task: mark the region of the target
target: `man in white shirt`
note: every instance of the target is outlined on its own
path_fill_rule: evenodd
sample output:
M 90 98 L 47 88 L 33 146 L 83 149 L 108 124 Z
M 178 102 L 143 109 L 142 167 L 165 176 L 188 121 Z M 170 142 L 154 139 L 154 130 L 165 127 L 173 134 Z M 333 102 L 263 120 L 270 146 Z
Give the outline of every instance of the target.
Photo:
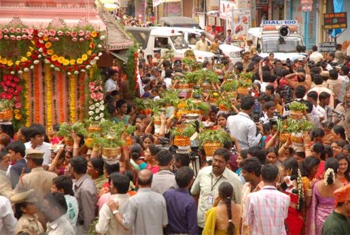
M 338 99 L 341 103 L 342 102 L 344 101 L 344 97 L 346 93 L 347 90 L 349 90 L 349 85 L 350 80 L 348 76 L 348 75 L 350 71 L 348 66 L 344 65 L 340 69 L 338 78 L 341 82 L 341 91 L 339 95 L 338 94 Z
M 233 116 L 229 116 L 227 120 L 227 127 L 230 132 L 230 134 L 236 137 L 242 150 L 258 145 L 263 135 L 263 128 L 261 124 L 262 123 L 256 124 L 250 119 L 250 115 L 254 106 L 254 101 L 255 101 L 254 97 L 250 96 L 243 96 L 241 103 L 241 110 L 238 114 Z M 259 133 L 257 135 L 257 128 L 259 129 Z
M 111 235 L 115 234 L 128 235 L 132 235 L 132 229 L 126 230 L 119 224 L 114 215 L 119 212 L 123 214 L 125 213 L 125 203 L 129 200 L 130 196 L 129 197 L 128 191 L 130 183 L 130 179 L 126 175 L 118 173 L 113 173 L 109 176 L 110 180 L 111 195 L 110 199 L 114 202 L 118 202 L 120 206 L 118 210 L 111 210 L 108 204 L 104 204 L 99 212 L 99 217 L 98 222 L 96 225 L 96 232 L 100 234 Z M 109 203 L 113 208 L 114 203 Z
M 106 81 L 105 86 L 105 92 L 108 93 L 112 92 L 114 90 L 120 91 L 118 90 L 120 90 L 117 82 L 119 78 L 119 75 L 117 71 L 113 70 L 112 70 L 110 74 L 110 76 L 108 80 Z
M 313 46 L 312 49 L 313 52 L 312 53 L 309 58 L 311 62 L 312 60 L 313 62 L 317 63 L 323 60 L 323 56 L 319 51 L 318 53 L 318 49 L 317 46 Z
M 67 204 L 63 193 L 55 192 L 57 193 L 51 193 L 45 196 L 42 206 L 42 211 L 49 222 L 47 223 L 46 228 L 47 226 L 46 235 L 75 235 L 75 232 L 72 226 L 68 220 L 65 215 L 67 211 Z
M 317 116 L 320 122 L 321 123 L 314 123 L 318 128 L 322 128 L 323 127 L 319 124 L 325 122 L 326 114 L 325 110 L 320 106 L 317 104 L 318 96 L 317 92 L 315 91 L 311 91 L 307 93 L 307 101 L 308 101 L 313 104 L 313 108 L 311 114 L 311 116 Z
M 28 133 L 30 140 L 30 141 L 25 143 L 26 150 L 31 149 L 36 150 L 40 152 L 44 152 L 44 158 L 43 156 L 44 161 L 43 161 L 42 165 L 48 165 L 51 161 L 51 152 L 50 150 L 51 144 L 44 141 L 46 133 L 44 126 L 40 124 L 33 124 L 29 127 L 28 132 Z
M 286 233 L 284 221 L 288 215 L 288 210 L 290 202 L 290 197 L 284 193 L 280 192 L 276 189 L 276 183 L 279 178 L 279 170 L 277 166 L 271 164 L 267 164 L 262 166 L 261 173 L 264 185 L 260 191 L 250 193 L 247 198 L 246 211 L 246 226 L 252 226 L 252 234 L 269 235 L 273 234 L 276 235 L 285 235 Z
M 0 234 L 9 235 L 14 234 L 16 225 L 17 224 L 17 220 L 14 216 L 14 213 L 12 209 L 11 203 L 8 198 L 4 197 L 5 196 L 0 196 Z

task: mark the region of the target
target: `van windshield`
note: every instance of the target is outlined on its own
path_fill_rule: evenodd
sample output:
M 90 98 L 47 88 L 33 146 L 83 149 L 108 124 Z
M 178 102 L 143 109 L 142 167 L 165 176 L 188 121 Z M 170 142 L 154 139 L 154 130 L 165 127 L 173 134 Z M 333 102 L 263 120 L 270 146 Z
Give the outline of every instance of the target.
M 262 52 L 265 53 L 272 53 L 270 52 L 277 53 L 291 53 L 296 52 L 296 47 L 299 45 L 303 46 L 302 38 L 298 37 L 293 37 L 281 38 L 277 36 L 275 37 L 263 37 L 262 40 Z
M 179 36 L 170 36 L 171 40 L 174 45 L 175 49 L 187 49 L 189 47 L 185 40 L 184 41 L 184 37 L 181 35 L 177 35 Z

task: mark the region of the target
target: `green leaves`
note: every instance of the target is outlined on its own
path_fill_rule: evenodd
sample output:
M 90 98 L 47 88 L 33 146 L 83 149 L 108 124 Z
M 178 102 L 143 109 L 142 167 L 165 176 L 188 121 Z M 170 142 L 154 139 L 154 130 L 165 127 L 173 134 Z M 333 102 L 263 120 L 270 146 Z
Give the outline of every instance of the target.
M 213 142 L 219 142 L 222 144 L 223 144 L 232 140 L 229 134 L 226 132 L 222 130 L 207 130 L 199 133 L 199 140 L 202 145 L 206 143 Z
M 306 105 L 302 103 L 297 101 L 292 101 L 294 102 L 290 103 L 289 108 L 290 110 L 297 111 L 303 111 L 307 110 L 307 106 Z

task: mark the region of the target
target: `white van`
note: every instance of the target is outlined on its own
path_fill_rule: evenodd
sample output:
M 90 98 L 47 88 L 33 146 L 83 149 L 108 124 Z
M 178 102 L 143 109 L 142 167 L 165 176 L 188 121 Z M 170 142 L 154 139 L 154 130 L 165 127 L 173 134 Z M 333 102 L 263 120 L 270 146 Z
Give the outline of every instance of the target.
M 274 58 L 284 61 L 288 58 L 294 61 L 294 60 L 305 56 L 296 51 L 297 45 L 304 46 L 304 41 L 302 35 L 298 34 L 298 23 L 294 20 L 273 21 L 264 20 L 261 25 L 261 27 L 255 28 L 250 28 L 248 31 L 247 38 L 252 39 L 253 43 L 260 51 L 259 56 L 263 57 L 263 58 L 267 57 L 270 53 L 274 53 Z M 288 36 L 282 38 L 278 30 L 283 26 L 288 26 L 290 31 Z
M 197 41 L 200 40 L 200 37 L 202 33 L 206 33 L 205 31 L 200 29 L 194 28 L 171 27 L 163 27 L 160 29 L 164 30 L 166 30 L 169 32 L 182 33 L 184 36 L 185 41 L 186 41 L 191 48 L 194 49 Z M 240 53 L 243 49 L 239 47 L 231 45 L 225 44 L 220 44 L 219 49 L 220 47 L 220 49 L 224 55 L 230 57 L 232 63 L 236 63 L 237 61 L 241 61 L 241 53 Z M 207 36 L 206 40 L 209 46 L 212 43 Z M 161 28 L 159 27 L 153 27 L 159 29 Z
M 174 50 L 174 59 L 180 59 L 184 58 L 185 52 L 189 49 L 191 49 L 184 38 L 184 35 L 175 31 L 167 30 L 169 28 L 154 28 L 132 27 L 125 27 L 126 31 L 132 34 L 133 37 L 140 43 L 142 48 L 145 53 L 145 57 L 150 54 L 153 54 L 153 49 L 161 49 L 162 54 L 169 50 Z M 193 50 L 197 61 L 202 62 L 206 59 L 209 59 L 215 56 L 213 53 L 203 51 Z

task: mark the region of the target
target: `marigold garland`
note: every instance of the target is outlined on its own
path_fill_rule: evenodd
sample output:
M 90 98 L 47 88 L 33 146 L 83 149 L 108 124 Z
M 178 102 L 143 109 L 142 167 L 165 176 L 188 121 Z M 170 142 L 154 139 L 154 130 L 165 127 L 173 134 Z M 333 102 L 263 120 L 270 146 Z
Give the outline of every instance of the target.
M 51 69 L 49 65 L 47 63 L 45 66 L 45 81 L 46 89 L 45 87 L 46 93 L 46 108 L 47 123 L 46 123 L 48 128 L 51 128 L 53 120 L 52 113 L 52 84 L 51 73 Z
M 34 122 L 36 123 L 40 123 L 40 97 L 41 99 L 40 92 L 40 78 L 39 69 L 39 65 L 36 65 L 34 69 Z
M 70 122 L 73 123 L 76 121 L 76 96 L 75 89 L 77 85 L 76 82 L 76 75 L 70 75 L 69 78 L 69 102 L 70 118 Z
M 59 122 L 62 123 L 65 121 L 64 112 L 64 100 L 63 96 L 64 92 L 63 81 L 63 76 L 61 72 L 59 72 L 58 75 L 58 103 L 60 116 L 59 117 Z
M 82 73 L 80 77 L 80 120 L 83 120 L 84 118 L 84 113 L 85 97 L 85 80 L 86 78 L 85 73 Z
M 25 106 L 24 104 L 26 116 L 27 117 L 26 119 L 25 126 L 30 126 L 30 103 L 28 99 L 29 98 L 25 99 Z M 28 73 L 30 72 L 24 72 L 22 77 L 24 82 L 23 85 L 24 83 L 23 87 L 24 85 L 24 90 L 28 91 L 28 94 L 30 94 L 29 89 L 29 87 L 27 83 L 28 83 Z

